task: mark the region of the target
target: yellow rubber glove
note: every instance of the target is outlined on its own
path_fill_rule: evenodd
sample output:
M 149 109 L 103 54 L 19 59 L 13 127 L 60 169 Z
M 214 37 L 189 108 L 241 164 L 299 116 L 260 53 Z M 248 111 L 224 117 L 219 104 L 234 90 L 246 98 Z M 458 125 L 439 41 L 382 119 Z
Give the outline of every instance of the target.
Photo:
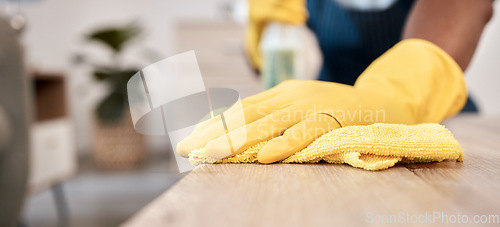
M 261 69 L 262 61 L 262 57 L 259 50 L 259 45 L 262 33 L 266 25 L 270 22 L 280 22 L 289 24 L 300 25 L 304 24 L 307 16 L 307 12 L 304 0 L 248 0 L 249 12 L 249 24 L 246 30 L 245 45 L 246 51 L 251 63 L 254 68 Z
M 264 141 L 269 141 L 258 153 L 257 157 L 260 163 L 270 163 L 282 160 L 301 150 L 323 134 L 340 127 L 354 125 L 367 125 L 375 123 L 398 123 L 402 124 L 437 123 L 455 114 L 464 106 L 467 95 L 463 74 L 460 68 L 448 54 L 432 43 L 423 40 L 411 39 L 400 42 L 372 63 L 360 76 L 354 86 L 343 85 L 338 83 L 315 81 L 286 81 L 269 90 L 247 98 L 242 101 L 246 125 L 238 125 L 234 110 L 230 109 L 224 113 L 226 123 L 230 126 L 228 135 L 220 125 L 220 116 L 200 124 L 191 135 L 178 144 L 176 152 L 185 157 L 193 150 L 205 147 L 208 155 L 213 158 L 220 159 L 243 152 L 252 146 Z M 228 144 L 228 138 L 246 138 L 244 144 L 233 150 Z

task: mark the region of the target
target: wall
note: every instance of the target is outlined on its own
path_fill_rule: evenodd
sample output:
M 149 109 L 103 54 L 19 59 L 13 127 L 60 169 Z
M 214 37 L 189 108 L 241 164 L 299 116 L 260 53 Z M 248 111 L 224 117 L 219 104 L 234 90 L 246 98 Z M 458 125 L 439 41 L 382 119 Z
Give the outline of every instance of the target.
M 476 53 L 471 64 L 466 72 L 466 78 L 471 95 L 474 97 L 481 110 L 481 114 L 500 114 L 500 89 L 498 88 L 500 85 L 500 1 L 495 1 L 495 11 L 492 19 L 485 29 Z

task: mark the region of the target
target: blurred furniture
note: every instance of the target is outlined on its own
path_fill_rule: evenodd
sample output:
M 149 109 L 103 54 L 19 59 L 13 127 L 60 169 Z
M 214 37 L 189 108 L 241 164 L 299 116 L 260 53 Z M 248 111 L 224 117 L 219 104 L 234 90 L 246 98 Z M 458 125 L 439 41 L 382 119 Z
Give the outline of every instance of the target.
M 73 176 L 76 172 L 76 151 L 74 139 L 74 131 L 72 123 L 67 113 L 66 100 L 66 83 L 64 75 L 34 72 L 32 77 L 34 92 L 35 119 L 31 127 L 31 153 L 30 160 L 31 164 L 29 184 L 29 188 L 32 193 L 49 188 L 62 182 Z
M 69 214 L 67 203 L 61 184 L 75 175 L 77 170 L 75 138 L 73 124 L 67 112 L 67 105 L 66 91 L 67 83 L 64 75 L 56 73 L 43 73 L 34 71 L 31 77 L 34 94 L 34 121 L 30 128 L 31 137 L 30 150 L 30 172 L 28 184 L 29 193 L 36 193 L 43 190 L 51 189 L 53 194 L 59 218 L 59 226 L 68 226 Z
M 398 165 L 389 169 L 375 172 L 362 170 L 345 165 L 325 164 L 218 164 L 201 166 L 193 171 L 123 225 L 128 227 L 143 226 L 232 226 L 236 223 L 240 226 L 364 226 L 382 222 L 383 216 L 406 214 L 415 216 L 430 215 L 437 226 L 445 223 L 473 223 L 475 215 L 480 215 L 481 221 L 486 217 L 491 224 L 499 225 L 500 201 L 497 194 L 500 189 L 500 144 L 497 140 L 500 136 L 500 116 L 481 117 L 477 115 L 460 115 L 445 122 L 465 150 L 465 162 L 445 161 L 440 163 L 410 164 Z M 433 224 L 422 218 L 416 223 L 425 226 Z M 415 222 L 413 218 L 407 219 L 408 223 Z
M 185 51 L 194 50 L 197 58 L 204 81 L 206 87 L 223 87 L 235 89 L 239 92 L 241 97 L 245 97 L 261 91 L 261 85 L 255 73 L 251 68 L 245 57 L 244 48 L 244 37 L 245 25 L 227 21 L 185 21 L 179 23 L 176 28 L 176 32 L 177 52 L 180 53 Z
M 29 104 L 30 98 L 28 90 L 27 78 L 25 76 L 22 54 L 22 49 L 20 45 L 15 30 L 0 18 L 0 116 L 0 214 L 0 226 L 10 227 L 18 223 L 26 191 L 26 187 L 28 175 L 29 124 Z

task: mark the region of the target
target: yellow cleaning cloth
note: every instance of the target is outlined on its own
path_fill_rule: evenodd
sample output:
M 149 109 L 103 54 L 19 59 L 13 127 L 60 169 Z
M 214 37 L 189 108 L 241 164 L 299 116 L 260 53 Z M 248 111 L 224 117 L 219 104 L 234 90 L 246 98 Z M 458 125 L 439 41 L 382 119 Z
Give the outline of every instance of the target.
M 317 139 L 305 148 L 280 162 L 285 163 L 316 163 L 322 160 L 326 162 L 339 164 L 346 163 L 352 166 L 369 170 L 382 170 L 393 166 L 398 162 L 412 163 L 417 162 L 438 162 L 448 159 L 455 159 L 463 162 L 463 151 L 459 143 L 445 127 L 435 123 L 412 125 L 379 123 L 366 126 L 348 126 L 330 131 Z M 266 142 L 262 142 L 241 153 L 221 160 L 215 160 L 207 155 L 204 148 L 192 151 L 189 155 L 190 162 L 194 165 L 213 163 L 257 163 L 257 153 Z

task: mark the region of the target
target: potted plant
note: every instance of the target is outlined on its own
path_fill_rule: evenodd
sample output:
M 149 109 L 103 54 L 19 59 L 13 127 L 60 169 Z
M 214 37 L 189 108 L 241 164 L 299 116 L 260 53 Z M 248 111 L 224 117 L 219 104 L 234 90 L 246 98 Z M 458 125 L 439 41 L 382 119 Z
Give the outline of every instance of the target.
M 86 41 L 99 43 L 111 52 L 111 63 L 100 63 L 90 62 L 83 56 L 79 56 L 79 61 L 84 62 L 91 65 L 93 69 L 93 75 L 96 80 L 108 85 L 109 91 L 96 106 L 95 111 L 95 146 L 92 155 L 98 166 L 108 168 L 116 169 L 128 168 L 137 166 L 144 161 L 146 153 L 142 136 L 134 130 L 128 107 L 127 94 L 127 81 L 140 69 L 132 67 L 123 66 L 120 60 L 123 50 L 129 46 L 131 42 L 139 36 L 141 29 L 135 23 L 124 26 L 111 27 L 97 30 L 86 36 Z

